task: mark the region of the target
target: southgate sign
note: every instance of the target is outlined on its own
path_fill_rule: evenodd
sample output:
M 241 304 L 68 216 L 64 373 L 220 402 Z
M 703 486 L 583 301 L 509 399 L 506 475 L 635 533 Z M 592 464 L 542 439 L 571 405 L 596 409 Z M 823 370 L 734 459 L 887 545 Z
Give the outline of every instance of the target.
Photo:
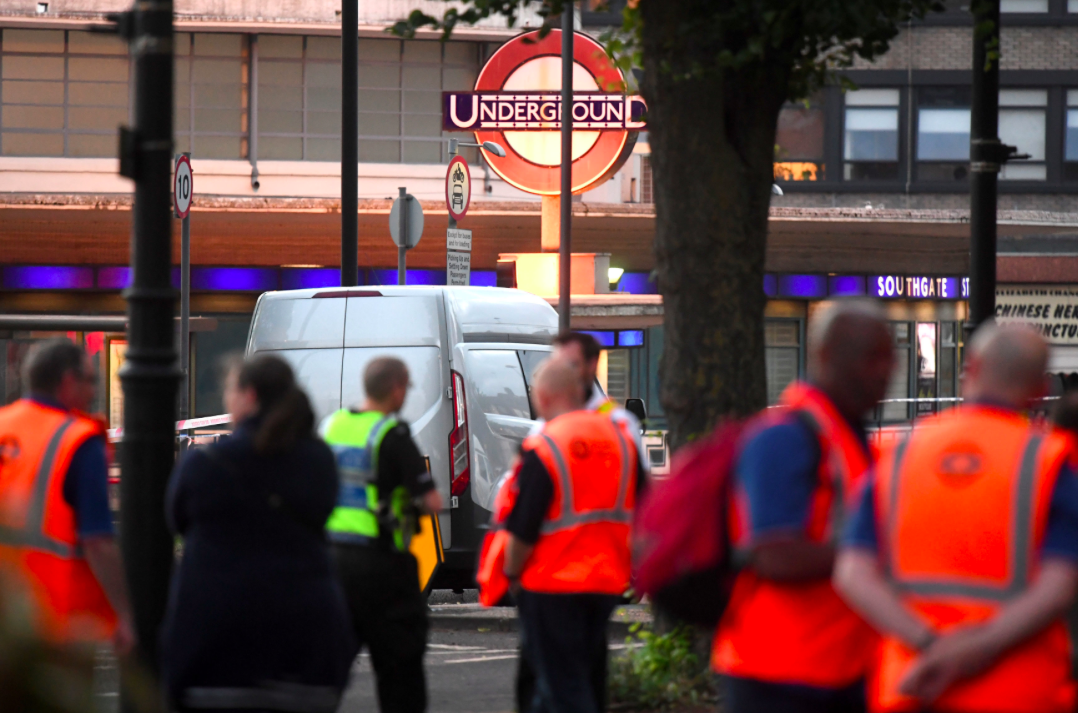
M 541 40 L 535 30 L 518 36 L 501 45 L 482 68 L 472 92 L 443 92 L 443 128 L 448 131 L 474 131 L 476 142 L 495 141 L 507 150 L 502 159 L 480 148 L 489 166 L 505 181 L 526 192 L 541 195 L 556 195 L 560 192 L 561 62 L 561 30 L 553 30 Z M 625 76 L 610 62 L 602 46 L 586 35 L 574 32 L 572 174 L 572 193 L 581 193 L 604 181 L 620 168 L 631 153 L 639 131 L 645 128 L 646 105 L 641 96 L 624 94 Z

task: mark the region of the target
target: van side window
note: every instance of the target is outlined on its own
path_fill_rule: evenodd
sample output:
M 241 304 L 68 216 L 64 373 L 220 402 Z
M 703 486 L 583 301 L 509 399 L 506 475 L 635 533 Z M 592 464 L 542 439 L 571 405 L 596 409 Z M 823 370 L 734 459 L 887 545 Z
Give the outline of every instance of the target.
M 529 406 L 531 410 L 531 419 L 538 419 L 534 404 L 531 399 L 532 379 L 534 372 L 540 363 L 551 356 L 551 351 L 518 350 L 518 355 L 524 375 L 527 390 L 529 398 Z

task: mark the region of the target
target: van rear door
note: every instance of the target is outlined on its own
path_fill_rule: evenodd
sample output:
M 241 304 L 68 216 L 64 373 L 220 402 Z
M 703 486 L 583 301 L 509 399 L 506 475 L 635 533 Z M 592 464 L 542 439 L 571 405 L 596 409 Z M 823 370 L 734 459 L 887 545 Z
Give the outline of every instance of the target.
M 337 299 L 315 299 L 277 294 L 269 294 L 260 298 L 253 319 L 247 350 L 248 354 L 271 353 L 288 361 L 294 370 L 297 381 L 307 393 L 319 420 L 341 407 L 341 375 L 344 340 L 345 301 Z
M 408 367 L 412 386 L 399 416 L 410 424 L 412 435 L 422 455 L 429 459 L 432 476 L 445 502 L 449 502 L 449 469 L 448 438 L 452 428 L 452 405 L 446 394 L 450 383 L 448 359 L 443 348 L 446 338 L 444 307 L 440 292 L 431 292 L 406 295 L 380 295 L 347 297 L 346 304 L 343 366 L 341 372 L 342 403 L 347 407 L 360 405 L 366 397 L 362 381 L 365 368 L 371 360 L 380 356 L 391 356 L 401 359 Z M 442 517 L 443 546 L 450 547 L 452 534 L 447 517 Z

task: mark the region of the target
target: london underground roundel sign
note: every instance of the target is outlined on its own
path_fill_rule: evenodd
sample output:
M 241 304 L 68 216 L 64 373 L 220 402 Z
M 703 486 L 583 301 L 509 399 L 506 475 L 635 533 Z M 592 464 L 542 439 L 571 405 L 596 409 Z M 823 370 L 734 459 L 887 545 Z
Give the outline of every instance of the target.
M 560 192 L 561 127 L 561 30 L 553 30 L 542 40 L 535 31 L 517 36 L 499 47 L 482 68 L 472 92 L 443 92 L 443 128 L 449 131 L 473 131 L 479 144 L 491 140 L 503 146 L 507 155 L 502 159 L 480 148 L 491 168 L 508 183 L 529 193 L 554 196 Z M 639 95 L 626 95 L 624 75 L 608 58 L 601 44 L 586 35 L 574 32 L 572 175 L 572 192 L 584 193 L 617 171 L 631 152 L 638 132 L 644 128 L 645 103 Z

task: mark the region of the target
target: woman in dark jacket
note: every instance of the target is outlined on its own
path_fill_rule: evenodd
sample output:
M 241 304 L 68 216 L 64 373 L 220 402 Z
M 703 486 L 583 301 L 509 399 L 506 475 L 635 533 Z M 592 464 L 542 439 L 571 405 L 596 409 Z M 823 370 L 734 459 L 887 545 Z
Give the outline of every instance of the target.
M 235 433 L 211 447 L 190 451 L 172 475 L 167 498 L 167 514 L 172 531 L 183 538 L 183 554 L 172 582 L 162 648 L 164 677 L 171 703 L 180 710 L 254 710 L 329 713 L 337 709 L 355 651 L 345 601 L 334 574 L 323 529 L 337 499 L 338 479 L 332 451 L 313 435 L 314 417 L 307 397 L 296 385 L 291 367 L 275 356 L 258 356 L 233 365 L 226 378 L 225 404 L 235 423 Z

